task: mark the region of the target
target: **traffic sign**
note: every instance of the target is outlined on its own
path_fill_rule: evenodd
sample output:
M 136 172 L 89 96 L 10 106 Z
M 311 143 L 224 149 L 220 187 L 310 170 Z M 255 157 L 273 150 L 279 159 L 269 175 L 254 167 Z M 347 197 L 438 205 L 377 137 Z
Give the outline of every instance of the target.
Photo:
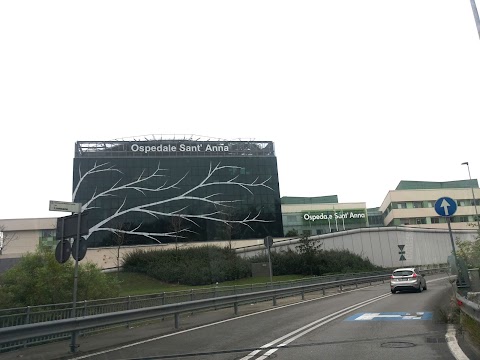
M 438 199 L 435 203 L 434 207 L 437 214 L 443 217 L 451 217 L 455 213 L 457 209 L 457 206 L 456 201 L 449 197 L 443 197 Z
M 68 212 L 79 213 L 81 210 L 81 203 L 67 202 L 56 201 L 50 200 L 49 206 L 49 210 L 52 211 L 59 211 Z
M 77 236 L 78 226 L 78 222 L 79 214 L 75 214 L 73 215 L 57 218 L 56 239 L 58 240 L 68 238 L 73 238 Z M 87 223 L 88 215 L 88 210 L 81 213 L 80 228 L 80 235 L 84 235 L 88 234 L 89 230 L 88 221 Z
M 264 238 L 264 243 L 265 247 L 270 248 L 273 244 L 273 238 L 270 236 L 268 236 Z
M 55 257 L 58 262 L 62 264 L 66 262 L 70 257 L 72 250 L 70 242 L 67 240 L 62 240 L 58 242 L 55 252 Z
M 72 245 L 71 254 L 72 252 L 72 257 L 76 260 L 80 261 L 85 257 L 87 250 L 87 240 L 86 240 L 82 237 L 80 237 L 80 241 L 78 245 L 78 259 L 77 256 L 77 243 L 78 239 L 75 239 Z
M 398 245 L 399 251 L 400 249 L 399 254 L 401 255 L 399 261 L 403 261 L 407 259 L 405 257 L 404 254 L 405 256 L 405 251 L 404 249 L 405 245 Z

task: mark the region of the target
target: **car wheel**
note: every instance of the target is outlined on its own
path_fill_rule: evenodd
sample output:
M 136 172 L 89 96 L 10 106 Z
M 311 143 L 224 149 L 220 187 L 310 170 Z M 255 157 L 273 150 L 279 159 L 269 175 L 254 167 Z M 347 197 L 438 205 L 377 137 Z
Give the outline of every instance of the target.
M 391 292 L 393 294 L 397 293 L 396 292 L 396 291 L 392 289 Z
M 419 292 L 421 293 L 423 290 L 423 288 L 421 284 L 420 285 L 418 291 Z

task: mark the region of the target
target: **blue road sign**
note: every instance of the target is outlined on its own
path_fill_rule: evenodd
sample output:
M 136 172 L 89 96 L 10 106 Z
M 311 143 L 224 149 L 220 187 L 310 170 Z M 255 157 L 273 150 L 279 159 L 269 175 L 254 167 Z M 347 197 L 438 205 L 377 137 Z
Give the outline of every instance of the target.
M 434 317 L 432 312 L 417 312 L 413 313 L 403 312 L 385 312 L 381 313 L 359 313 L 349 317 L 343 321 L 384 321 L 419 320 L 430 320 Z
M 438 199 L 435 203 L 434 207 L 437 214 L 443 217 L 451 217 L 455 213 L 457 209 L 457 206 L 456 201 L 449 197 L 443 197 Z

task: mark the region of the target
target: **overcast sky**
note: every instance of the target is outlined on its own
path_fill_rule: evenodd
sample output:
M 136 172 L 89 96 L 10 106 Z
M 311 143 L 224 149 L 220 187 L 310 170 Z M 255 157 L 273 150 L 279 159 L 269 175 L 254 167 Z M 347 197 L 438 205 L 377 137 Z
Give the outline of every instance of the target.
M 369 208 L 379 206 L 389 191 L 395 188 L 400 180 L 447 181 L 469 178 L 467 168 L 462 162 L 469 161 L 472 178 L 480 178 L 480 42 L 469 0 L 391 0 L 199 1 L 13 1 L 0 1 L 0 84 L 1 154 L 0 219 L 64 216 L 48 210 L 49 200 L 71 201 L 74 147 L 76 141 L 108 140 L 151 134 L 175 135 L 194 134 L 215 138 L 269 140 L 275 142 L 281 196 L 320 196 L 337 194 L 340 202 L 365 202 Z

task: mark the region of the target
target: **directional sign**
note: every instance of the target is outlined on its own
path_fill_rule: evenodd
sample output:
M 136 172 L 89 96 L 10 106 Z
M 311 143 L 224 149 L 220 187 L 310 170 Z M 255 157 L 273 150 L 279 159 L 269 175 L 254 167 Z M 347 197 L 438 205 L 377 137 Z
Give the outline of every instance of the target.
M 79 213 L 81 209 L 81 203 L 66 202 L 56 201 L 50 200 L 49 206 L 49 210 L 52 211 L 59 211 L 68 212 Z
M 398 245 L 400 257 L 399 261 L 403 261 L 407 259 L 405 257 L 404 254 L 405 256 L 405 251 L 404 249 L 405 245 Z
M 455 213 L 457 209 L 457 206 L 456 201 L 449 197 L 443 197 L 438 199 L 435 203 L 434 207 L 437 214 L 443 217 L 451 217 Z
M 430 312 L 414 312 L 410 313 L 406 312 L 385 312 L 383 313 L 360 313 L 349 317 L 344 321 L 389 321 L 412 320 L 430 320 L 433 318 L 433 314 Z

